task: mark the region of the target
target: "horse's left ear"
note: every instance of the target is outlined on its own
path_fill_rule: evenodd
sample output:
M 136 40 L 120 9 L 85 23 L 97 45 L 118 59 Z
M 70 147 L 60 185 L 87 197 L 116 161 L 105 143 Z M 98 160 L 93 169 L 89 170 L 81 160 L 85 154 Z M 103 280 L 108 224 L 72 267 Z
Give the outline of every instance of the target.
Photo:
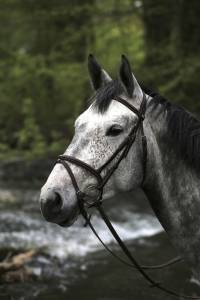
M 141 96 L 142 95 L 142 91 L 137 81 L 132 72 L 130 64 L 126 56 L 124 55 L 122 55 L 121 59 L 121 63 L 119 71 L 119 79 L 122 84 L 122 85 L 130 98 L 137 98 Z
M 108 74 L 98 63 L 94 56 L 91 53 L 88 57 L 88 68 L 91 79 L 91 82 L 94 89 L 96 90 L 103 86 L 105 86 L 108 82 L 112 81 L 111 77 Z

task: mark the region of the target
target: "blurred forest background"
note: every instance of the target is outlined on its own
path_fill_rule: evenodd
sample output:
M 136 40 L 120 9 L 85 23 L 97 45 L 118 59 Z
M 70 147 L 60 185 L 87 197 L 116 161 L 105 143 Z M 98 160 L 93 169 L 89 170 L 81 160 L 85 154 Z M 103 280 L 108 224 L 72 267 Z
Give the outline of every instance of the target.
M 95 54 L 106 70 L 117 76 L 117 72 L 121 54 L 125 53 L 129 57 L 136 75 L 140 82 L 153 89 L 157 90 L 166 97 L 183 105 L 198 115 L 200 111 L 199 81 L 200 77 L 200 1 L 196 0 L 103 0 L 99 1 L 91 0 L 1 0 L 0 5 L 0 158 L 25 157 L 29 159 L 46 156 L 50 157 L 62 153 L 73 133 L 73 124 L 75 117 L 87 106 L 87 99 L 91 93 L 87 69 L 87 57 L 90 52 Z
M 75 118 L 87 107 L 87 100 L 92 93 L 87 68 L 87 58 L 89 53 L 93 53 L 101 64 L 113 77 L 117 75 L 122 52 L 128 56 L 135 74 L 139 81 L 153 90 L 158 91 L 168 99 L 182 105 L 200 117 L 200 0 L 0 0 L 0 246 L 0 300 L 57 300 L 74 299 L 101 300 L 131 299 L 168 300 L 169 296 L 147 287 L 139 274 L 114 262 L 111 256 L 99 246 L 99 242 L 88 228 L 83 229 L 81 218 L 68 230 L 47 222 L 42 218 L 38 203 L 39 189 L 49 173 L 58 154 L 63 153 L 73 134 L 73 125 Z M 106 210 L 122 238 L 137 257 L 141 258 L 141 263 L 149 265 L 161 263 L 177 255 L 171 246 L 142 192 L 134 192 L 117 196 L 106 203 Z M 187 264 L 178 264 L 172 268 L 158 270 L 153 274 L 158 282 L 163 282 L 174 290 L 179 290 L 181 294 L 199 294 L 199 286 L 191 283 L 189 270 Z M 121 257 L 120 252 L 97 214 L 93 214 L 93 220 L 97 231 L 106 243 Z

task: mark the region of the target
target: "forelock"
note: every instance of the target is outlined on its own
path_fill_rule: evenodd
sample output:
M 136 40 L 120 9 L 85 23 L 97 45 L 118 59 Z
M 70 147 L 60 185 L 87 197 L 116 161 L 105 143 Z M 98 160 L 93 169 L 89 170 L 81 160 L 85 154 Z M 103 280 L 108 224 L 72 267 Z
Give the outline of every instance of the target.
M 112 100 L 113 99 L 118 96 L 123 92 L 123 88 L 119 81 L 118 80 L 115 80 L 111 81 L 104 86 L 97 90 L 93 97 L 90 99 L 95 101 L 93 103 L 92 105 L 98 112 L 103 114 L 108 108 Z

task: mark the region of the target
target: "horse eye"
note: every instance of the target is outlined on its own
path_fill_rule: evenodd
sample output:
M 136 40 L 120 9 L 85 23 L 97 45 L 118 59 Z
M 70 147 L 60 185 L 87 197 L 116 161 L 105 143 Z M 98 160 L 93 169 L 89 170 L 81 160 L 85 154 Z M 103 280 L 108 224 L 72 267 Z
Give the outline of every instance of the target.
M 111 126 L 108 130 L 107 129 L 106 136 L 116 136 L 123 132 L 123 128 L 121 126 L 117 125 L 115 125 Z

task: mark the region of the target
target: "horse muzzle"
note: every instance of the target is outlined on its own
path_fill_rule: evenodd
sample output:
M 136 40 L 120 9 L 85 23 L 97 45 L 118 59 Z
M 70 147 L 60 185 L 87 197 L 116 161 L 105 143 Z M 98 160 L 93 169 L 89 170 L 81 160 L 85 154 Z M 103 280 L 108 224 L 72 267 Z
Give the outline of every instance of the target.
M 78 215 L 78 207 L 76 201 L 70 202 L 69 200 L 65 199 L 65 196 L 59 191 L 54 188 L 49 188 L 47 189 L 43 188 L 40 195 L 40 205 L 42 214 L 46 221 L 58 224 L 59 225 L 65 227 L 72 225 L 76 219 Z

